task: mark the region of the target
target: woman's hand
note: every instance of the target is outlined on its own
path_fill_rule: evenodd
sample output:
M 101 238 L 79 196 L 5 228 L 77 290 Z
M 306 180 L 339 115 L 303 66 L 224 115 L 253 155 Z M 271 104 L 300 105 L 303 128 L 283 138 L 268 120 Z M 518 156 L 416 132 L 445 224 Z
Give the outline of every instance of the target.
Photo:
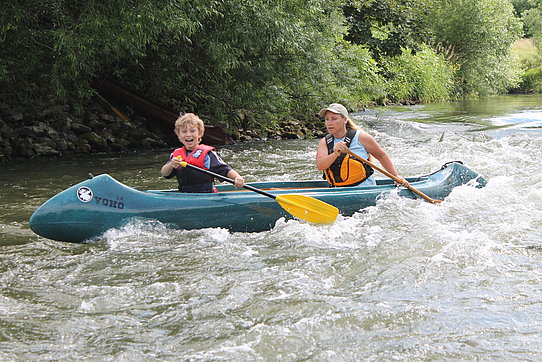
M 395 184 L 398 186 L 402 186 L 407 187 L 410 185 L 408 181 L 404 178 L 400 176 L 397 176 L 400 182 L 396 181 L 395 180 Z
M 348 149 L 345 142 L 343 141 L 341 141 L 334 145 L 334 152 L 337 157 L 340 156 L 340 153 L 346 153 Z

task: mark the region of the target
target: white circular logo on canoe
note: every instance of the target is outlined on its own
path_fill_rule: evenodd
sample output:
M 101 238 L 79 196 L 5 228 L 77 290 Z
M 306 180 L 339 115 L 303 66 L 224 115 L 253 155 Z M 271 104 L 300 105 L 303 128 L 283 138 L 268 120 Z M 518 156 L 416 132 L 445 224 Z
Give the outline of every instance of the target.
M 79 200 L 86 203 L 91 201 L 93 197 L 93 193 L 91 189 L 85 186 L 81 186 L 77 191 L 77 196 Z

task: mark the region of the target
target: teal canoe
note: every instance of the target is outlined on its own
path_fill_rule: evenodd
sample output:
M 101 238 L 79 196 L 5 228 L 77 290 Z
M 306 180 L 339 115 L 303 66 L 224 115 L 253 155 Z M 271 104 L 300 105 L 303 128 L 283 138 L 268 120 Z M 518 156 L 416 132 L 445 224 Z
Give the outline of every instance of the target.
M 152 190 L 140 191 L 125 185 L 105 173 L 88 179 L 64 190 L 47 201 L 34 212 L 30 219 L 30 228 L 37 234 L 49 239 L 70 242 L 84 242 L 98 237 L 108 230 L 114 228 L 120 228 L 135 220 L 155 220 L 177 229 L 223 228 L 236 232 L 257 232 L 271 229 L 279 218 L 293 218 L 275 200 L 245 189 L 237 189 L 228 184 L 216 186 L 219 192 L 211 194 L 193 193 L 181 193 L 176 190 Z M 359 186 L 330 188 L 325 181 L 284 181 L 251 183 L 250 185 L 276 195 L 300 194 L 315 198 L 337 207 L 343 216 L 349 216 L 363 208 L 375 205 L 378 198 L 397 189 L 400 196 L 411 198 L 419 198 L 415 193 L 402 187 L 397 188 L 391 179 L 379 179 L 376 186 L 363 187 Z M 413 187 L 434 199 L 443 200 L 455 187 L 469 183 L 476 187 L 484 187 L 487 181 L 471 169 L 458 162 L 452 162 L 445 165 L 439 170 L 429 175 L 407 178 Z

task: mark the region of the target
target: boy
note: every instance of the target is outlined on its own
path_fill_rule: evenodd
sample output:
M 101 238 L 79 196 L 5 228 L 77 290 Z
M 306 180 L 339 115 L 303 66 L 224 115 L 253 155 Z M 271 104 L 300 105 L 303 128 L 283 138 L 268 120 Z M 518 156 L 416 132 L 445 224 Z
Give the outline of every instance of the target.
M 204 123 L 198 116 L 192 113 L 186 113 L 178 118 L 175 123 L 175 127 L 174 131 L 183 147 L 175 149 L 171 155 L 169 161 L 161 168 L 161 173 L 164 177 L 169 178 L 176 176 L 179 184 L 179 191 L 184 192 L 202 192 L 206 193 L 217 192 L 213 182 L 213 177 L 198 171 L 190 168 L 180 167 L 180 162 L 183 161 L 193 165 L 233 179 L 235 187 L 240 188 L 244 186 L 244 179 L 218 156 L 214 147 L 208 146 L 200 143 L 204 133 Z

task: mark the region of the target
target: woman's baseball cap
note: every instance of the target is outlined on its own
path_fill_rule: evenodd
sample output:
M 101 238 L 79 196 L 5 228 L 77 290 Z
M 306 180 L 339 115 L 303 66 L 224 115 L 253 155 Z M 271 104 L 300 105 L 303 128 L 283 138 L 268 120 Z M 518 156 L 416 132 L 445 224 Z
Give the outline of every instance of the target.
M 346 108 L 341 104 L 337 103 L 332 103 L 326 108 L 320 110 L 318 114 L 322 117 L 325 117 L 326 112 L 329 111 L 334 112 L 332 113 L 340 114 L 345 117 L 349 117 L 348 112 Z

